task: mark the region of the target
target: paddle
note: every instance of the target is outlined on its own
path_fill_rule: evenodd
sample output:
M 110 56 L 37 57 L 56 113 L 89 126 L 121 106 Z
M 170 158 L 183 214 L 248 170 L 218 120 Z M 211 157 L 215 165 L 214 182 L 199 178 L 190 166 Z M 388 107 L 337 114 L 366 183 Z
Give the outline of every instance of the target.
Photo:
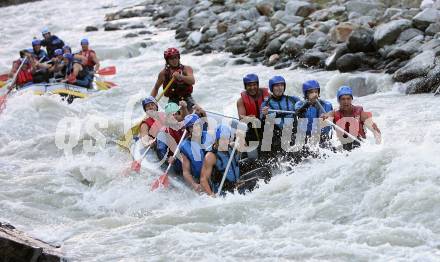
M 169 185 L 168 173 L 172 165 L 172 163 L 169 163 L 167 168 L 163 175 L 162 175 L 152 183 L 151 187 L 151 191 L 153 191 L 160 187 L 161 184 L 164 187 L 168 187 Z M 180 146 L 184 139 L 185 139 L 187 132 L 187 130 L 185 130 L 179 142 L 173 155 L 174 160 L 177 156 L 180 150 Z
M 7 87 L 8 89 L 7 93 L 0 97 L 0 113 L 3 111 L 6 106 L 6 101 L 7 97 L 12 90 L 17 78 L 18 74 L 21 70 L 22 66 L 23 66 L 27 59 L 27 58 L 28 57 L 24 58 L 17 70 L 17 71 L 12 79 L 9 86 Z
M 1 88 L 7 84 L 7 82 L 3 81 L 0 80 L 0 88 Z
M 124 140 L 119 143 L 119 145 L 123 147 L 128 148 L 130 143 L 131 143 L 132 138 L 139 133 L 140 129 L 140 124 L 141 124 L 143 120 L 141 120 L 141 121 L 131 127 L 130 130 L 127 131 L 124 136 Z M 174 81 L 174 79 L 173 77 L 164 89 L 162 93 L 157 97 L 156 101 L 159 102 L 159 101 L 167 90 L 168 90 L 171 85 Z
M 236 120 L 240 120 L 238 118 L 230 116 L 228 116 L 218 113 L 210 111 L 205 110 L 205 112 L 211 114 L 223 117 L 232 119 Z
M 138 160 L 134 160 L 131 164 L 129 169 L 128 167 L 123 173 L 124 176 L 128 176 L 131 171 L 133 171 L 137 173 L 140 173 L 141 165 L 141 163 L 143 159 L 147 154 L 151 148 L 152 147 L 152 143 L 156 141 L 156 139 L 154 139 L 150 144 L 142 155 Z
M 292 114 L 296 114 L 296 112 L 294 111 L 278 110 L 272 109 L 267 110 L 270 112 L 277 113 L 283 113 Z
M 3 82 L 7 81 L 9 77 L 8 78 L 8 73 L 0 75 L 0 81 L 4 81 Z
M 103 68 L 99 70 L 98 70 L 97 74 L 102 75 L 112 75 L 116 74 L 116 67 L 114 66 L 111 66 Z
M 235 154 L 236 150 L 238 146 L 237 140 L 234 145 L 234 146 L 233 150 L 229 159 L 224 173 L 222 179 L 216 196 L 218 197 L 220 194 L 222 189 L 228 172 L 230 167 Z
M 438 96 L 436 95 L 440 94 L 440 85 L 435 92 L 434 95 L 434 96 Z

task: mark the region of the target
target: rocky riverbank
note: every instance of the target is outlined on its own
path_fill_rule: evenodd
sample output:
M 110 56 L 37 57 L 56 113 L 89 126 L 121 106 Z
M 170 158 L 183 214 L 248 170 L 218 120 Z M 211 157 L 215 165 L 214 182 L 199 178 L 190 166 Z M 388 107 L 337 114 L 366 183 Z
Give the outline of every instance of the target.
M 27 262 L 31 261 L 48 262 L 52 262 L 67 261 L 62 256 L 57 247 L 52 246 L 40 240 L 34 239 L 21 232 L 11 225 L 6 223 L 0 223 L 0 261 L 4 261 Z
M 39 0 L 4 0 L 0 1 L 0 7 L 4 7 L 12 5 L 16 5 L 25 3 L 32 2 L 41 1 Z
M 302 67 L 346 72 L 357 71 L 371 71 L 392 74 L 395 81 L 406 83 L 408 93 L 434 92 L 439 84 L 440 60 L 440 2 L 413 0 L 396 1 L 352 0 L 314 1 L 276 0 L 149 0 L 139 5 L 106 15 L 105 30 L 134 29 L 116 20 L 134 17 L 152 17 L 155 26 L 177 30 L 175 37 L 183 42 L 184 52 L 193 52 L 197 55 L 221 51 L 226 51 L 240 57 L 235 63 L 259 63 L 279 69 L 289 67 L 293 68 Z M 129 37 L 137 37 L 136 33 L 131 33 Z

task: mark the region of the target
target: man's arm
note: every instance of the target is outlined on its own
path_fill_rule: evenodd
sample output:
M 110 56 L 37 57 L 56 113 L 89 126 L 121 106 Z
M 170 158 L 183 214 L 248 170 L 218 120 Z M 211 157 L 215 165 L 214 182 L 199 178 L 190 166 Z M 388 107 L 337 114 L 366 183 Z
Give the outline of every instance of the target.
M 183 176 L 185 180 L 195 191 L 199 192 L 201 189 L 201 188 L 200 184 L 197 184 L 193 178 L 193 177 L 191 174 L 191 169 L 190 162 L 186 156 L 182 154 L 181 153 L 182 158 L 182 162 Z
M 158 93 L 160 86 L 162 86 L 165 80 L 165 74 L 163 69 L 159 74 L 156 82 L 150 94 L 151 96 L 156 97 Z
M 369 112 L 362 112 L 361 115 L 361 121 L 363 121 L 365 126 L 371 131 L 372 131 L 376 141 L 376 144 L 380 144 L 382 140 L 381 137 L 381 132 L 376 123 L 373 122 L 372 118 L 372 114 Z
M 212 152 L 208 152 L 205 157 L 204 160 L 203 166 L 201 171 L 200 186 L 201 184 L 203 190 L 210 196 L 214 196 L 214 193 L 213 193 L 209 184 L 209 180 L 211 176 L 213 168 L 217 160 L 215 154 Z
M 243 99 L 240 97 L 237 102 L 237 109 L 240 121 L 244 116 L 246 116 L 246 110 L 244 104 Z
M 184 74 L 180 76 L 182 81 L 189 85 L 194 85 L 195 83 L 195 79 L 193 73 L 193 69 L 189 66 L 185 66 L 184 70 Z
M 100 68 L 100 63 L 98 58 L 96 54 L 97 53 L 92 52 L 92 56 L 91 54 L 92 59 L 95 64 L 95 69 L 94 67 L 95 72 L 98 72 Z

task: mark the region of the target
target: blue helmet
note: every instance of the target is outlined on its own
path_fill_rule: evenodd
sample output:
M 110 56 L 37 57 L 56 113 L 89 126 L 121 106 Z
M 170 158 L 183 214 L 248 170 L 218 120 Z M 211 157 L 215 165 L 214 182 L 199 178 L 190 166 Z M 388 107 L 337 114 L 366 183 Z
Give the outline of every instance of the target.
M 54 51 L 54 55 L 57 56 L 63 55 L 63 50 L 61 49 L 57 49 Z
M 32 46 L 42 45 L 41 44 L 41 40 L 37 39 L 34 39 L 32 42 Z
M 317 90 L 320 91 L 320 86 L 318 82 L 319 81 L 313 80 L 309 80 L 305 82 L 304 82 L 302 87 L 304 96 L 306 96 L 307 92 L 307 91 L 315 89 L 319 89 Z
M 232 132 L 230 127 L 226 125 L 222 124 L 216 129 L 216 140 L 219 140 L 221 138 L 228 138 L 228 140 L 231 136 Z
M 157 102 L 155 98 L 153 96 L 150 96 L 146 97 L 146 98 L 142 100 L 142 106 L 145 112 L 145 106 L 150 103 L 154 103 L 157 107 Z
M 257 84 L 259 83 L 259 79 L 257 75 L 255 74 L 247 74 L 244 78 L 243 76 L 243 81 L 245 88 L 247 84 L 250 83 L 256 82 Z
M 89 45 L 89 42 L 87 38 L 83 38 L 80 43 L 82 45 Z
M 44 35 L 51 32 L 49 30 L 46 26 L 45 28 L 43 28 L 41 33 L 43 34 L 41 35 Z
M 63 49 L 63 51 L 67 49 L 68 50 L 69 50 L 71 54 L 72 52 L 71 47 L 67 45 L 64 45 L 62 49 Z
M 344 95 L 350 95 L 353 99 L 352 88 L 348 86 L 342 86 L 338 89 L 337 94 L 338 101 L 340 97 Z
M 184 119 L 184 126 L 185 128 L 192 127 L 196 121 L 200 119 L 200 118 L 197 114 L 193 113 L 194 114 L 187 115 Z
M 273 86 L 276 84 L 280 84 L 280 83 L 284 84 L 284 88 L 286 87 L 286 83 L 285 79 L 281 76 L 276 76 L 272 77 L 269 81 L 269 88 L 272 93 L 273 91 Z
M 63 54 L 63 57 L 68 59 L 70 61 L 74 60 L 73 59 L 73 54 Z

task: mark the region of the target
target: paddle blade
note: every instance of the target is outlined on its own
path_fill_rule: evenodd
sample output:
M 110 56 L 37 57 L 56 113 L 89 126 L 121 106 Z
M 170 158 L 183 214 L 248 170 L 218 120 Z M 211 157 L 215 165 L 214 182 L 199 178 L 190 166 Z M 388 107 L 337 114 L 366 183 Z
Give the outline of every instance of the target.
M 8 79 L 8 74 L 4 74 L 0 75 L 0 81 L 7 81 Z
M 97 73 L 100 75 L 112 75 L 116 74 L 116 67 L 114 66 L 110 66 L 108 67 L 107 67 L 100 69 Z
M 107 84 L 101 81 L 95 81 L 96 84 L 99 90 L 107 90 L 110 88 L 106 85 Z
M 169 186 L 169 181 L 168 176 L 166 173 L 162 175 L 152 183 L 151 190 L 152 191 L 156 190 L 157 189 L 162 185 L 165 188 Z
M 115 87 L 118 85 L 116 83 L 109 81 L 102 81 L 109 87 Z
M 1 88 L 6 85 L 6 82 L 0 80 L 0 88 Z
M 140 161 L 133 161 L 132 165 L 131 166 L 131 170 L 136 172 L 139 173 L 140 173 L 141 165 Z

